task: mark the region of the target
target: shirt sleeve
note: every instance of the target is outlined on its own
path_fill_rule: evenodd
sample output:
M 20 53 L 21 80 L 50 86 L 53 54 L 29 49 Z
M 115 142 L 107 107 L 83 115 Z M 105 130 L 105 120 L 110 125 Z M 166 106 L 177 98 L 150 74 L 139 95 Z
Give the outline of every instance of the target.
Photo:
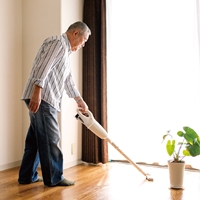
M 50 39 L 46 40 L 45 40 L 42 45 L 38 52 L 34 61 L 33 68 L 33 73 L 32 80 L 34 84 L 39 86 L 39 87 L 43 88 L 45 83 L 45 80 L 47 76 L 52 69 L 60 59 L 64 53 L 63 50 L 61 42 L 59 40 L 55 39 L 49 40 Z
M 72 76 L 71 72 L 70 72 L 67 77 L 65 81 L 65 89 L 67 94 L 70 98 L 74 98 L 75 97 L 80 96 L 80 94 L 72 77 Z

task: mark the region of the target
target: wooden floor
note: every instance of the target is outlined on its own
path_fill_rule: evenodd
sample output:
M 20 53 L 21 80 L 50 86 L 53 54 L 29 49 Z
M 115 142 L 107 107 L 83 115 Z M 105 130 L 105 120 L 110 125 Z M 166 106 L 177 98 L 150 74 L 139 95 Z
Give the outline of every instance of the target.
M 199 172 L 192 172 L 186 171 L 184 181 L 185 182 L 184 189 L 179 190 L 169 189 L 169 179 L 168 170 L 160 168 L 141 165 L 139 165 L 146 173 L 150 173 L 154 180 L 153 182 L 147 181 L 143 175 L 133 166 L 125 163 L 112 162 L 104 165 L 94 165 L 82 164 L 68 169 L 64 171 L 64 176 L 69 179 L 77 181 L 74 186 L 62 187 L 45 187 L 42 182 L 35 183 L 27 185 L 20 185 L 17 181 L 19 168 L 10 169 L 0 172 L 0 199 L 3 200 L 200 200 L 200 176 Z M 41 172 L 39 169 L 39 173 L 41 176 Z

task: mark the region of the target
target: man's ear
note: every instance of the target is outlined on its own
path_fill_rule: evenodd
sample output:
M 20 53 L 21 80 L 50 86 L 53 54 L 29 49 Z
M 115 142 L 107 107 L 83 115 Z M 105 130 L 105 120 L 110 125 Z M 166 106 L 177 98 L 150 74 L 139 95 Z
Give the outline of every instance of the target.
M 75 37 L 78 36 L 79 32 L 78 30 L 74 30 L 73 34 Z

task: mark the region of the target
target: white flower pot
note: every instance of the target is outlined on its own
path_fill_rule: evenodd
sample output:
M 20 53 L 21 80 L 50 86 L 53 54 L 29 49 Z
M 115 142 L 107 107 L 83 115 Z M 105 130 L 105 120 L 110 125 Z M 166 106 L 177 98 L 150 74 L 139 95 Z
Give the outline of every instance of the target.
M 179 189 L 183 188 L 184 175 L 185 167 L 185 162 L 177 163 L 173 163 L 175 162 L 168 161 L 169 176 L 170 180 L 170 187 L 173 188 Z

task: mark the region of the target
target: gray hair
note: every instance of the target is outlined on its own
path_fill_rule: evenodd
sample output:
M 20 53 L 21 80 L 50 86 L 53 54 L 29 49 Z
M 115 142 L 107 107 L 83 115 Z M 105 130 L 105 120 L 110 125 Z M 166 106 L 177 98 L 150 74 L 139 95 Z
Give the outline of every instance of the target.
M 79 30 L 81 35 L 82 34 L 83 34 L 87 32 L 90 34 L 88 35 L 91 35 L 91 31 L 87 25 L 83 22 L 79 21 L 76 22 L 72 24 L 68 27 L 67 32 L 70 32 L 75 30 Z

